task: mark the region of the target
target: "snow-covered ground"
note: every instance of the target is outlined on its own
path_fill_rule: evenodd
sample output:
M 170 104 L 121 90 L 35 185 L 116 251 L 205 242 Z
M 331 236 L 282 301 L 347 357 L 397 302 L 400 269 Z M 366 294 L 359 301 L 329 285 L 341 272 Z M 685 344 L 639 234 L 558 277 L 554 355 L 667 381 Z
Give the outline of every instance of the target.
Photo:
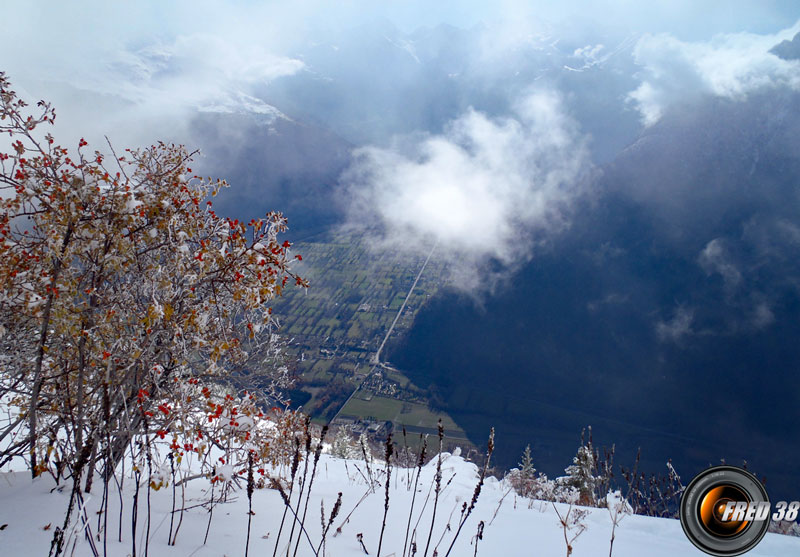
M 370 492 L 363 460 L 345 461 L 323 454 L 319 462 L 305 525 L 315 550 L 303 534 L 297 555 L 314 555 L 322 531 L 320 512 L 322 502 L 327 520 L 339 492 L 343 492 L 341 510 L 328 536 L 325 554 L 333 557 L 365 555 L 357 536 L 361 533 L 368 555 L 376 556 L 384 511 L 385 491 L 380 485 Z M 478 542 L 477 556 L 566 556 L 564 533 L 552 504 L 515 497 L 504 482 L 489 478 L 450 555 L 474 556 L 478 522 L 484 521 L 483 539 Z M 184 518 L 174 547 L 167 544 L 172 506 L 172 487 L 151 492 L 150 539 L 148 550 L 150 556 L 232 556 L 245 554 L 248 502 L 245 487 L 232 492 L 225 503 L 215 504 L 207 544 L 203 544 L 209 513 L 201 504 L 210 500 L 209 483 L 203 478 L 186 483 Z M 59 492 L 51 478 L 45 477 L 32 481 L 28 472 L 4 472 L 0 481 L 0 556 L 47 556 L 55 527 L 61 525 L 69 496 L 69 485 Z M 617 528 L 612 554 L 617 557 L 666 557 L 704 555 L 687 540 L 678 521 L 626 515 Z M 478 468 L 460 457 L 445 455 L 441 492 L 428 555 L 438 546 L 438 556 L 444 557 L 453 538 L 464 502 L 469 505 L 477 482 Z M 392 469 L 390 503 L 381 556 L 402 556 L 412 498 L 413 470 Z M 254 494 L 249 556 L 273 556 L 277 534 L 285 506 L 277 490 L 257 489 Z M 607 509 L 588 509 L 585 532 L 574 542 L 574 557 L 608 556 L 612 522 Z M 133 480 L 125 480 L 121 544 L 119 540 L 119 497 L 112 488 L 108 525 L 107 555 L 124 556 L 132 554 L 131 512 Z M 433 501 L 431 490 L 436 466 L 436 458 L 423 468 L 411 519 L 411 530 L 417 524 L 417 555 L 422 557 L 429 533 Z M 753 557 L 800 555 L 800 538 L 769 534 L 749 555 Z M 97 538 L 102 485 L 98 480 L 86 503 L 86 512 L 93 535 Z M 141 489 L 135 553 L 144 556 L 147 515 L 147 489 Z M 65 552 L 76 556 L 93 555 L 82 533 L 73 536 Z M 288 515 L 276 553 L 286 556 L 292 522 Z M 288 553 L 293 556 L 297 537 L 297 527 Z M 570 507 L 559 504 L 558 509 L 563 516 Z M 102 534 L 96 546 L 103 555 Z M 180 516 L 176 512 L 173 530 Z M 177 507 L 181 506 L 179 487 Z

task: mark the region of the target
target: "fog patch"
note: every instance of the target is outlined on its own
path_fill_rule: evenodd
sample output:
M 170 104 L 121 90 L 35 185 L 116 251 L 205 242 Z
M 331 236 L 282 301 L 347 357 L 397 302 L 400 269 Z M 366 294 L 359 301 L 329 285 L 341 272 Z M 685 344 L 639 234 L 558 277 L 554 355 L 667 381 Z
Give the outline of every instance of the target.
M 641 66 L 639 87 L 629 94 L 628 99 L 639 110 L 644 125 L 651 125 L 658 121 L 669 106 L 692 100 L 702 95 L 712 95 L 741 101 L 756 91 L 782 86 L 800 90 L 800 62 L 781 58 L 772 52 L 773 47 L 785 40 L 791 40 L 800 29 L 800 20 L 791 27 L 773 34 L 735 33 L 718 34 L 709 40 L 692 42 L 683 41 L 668 33 L 646 34 L 637 43 L 634 52 L 635 62 Z
M 351 224 L 381 230 L 375 236 L 376 242 L 392 249 L 421 253 L 436 245 L 438 257 L 448 258 L 456 285 L 468 290 L 480 287 L 490 273 L 511 267 L 530 258 L 534 245 L 568 226 L 570 206 L 580 191 L 579 182 L 589 165 L 585 140 L 570 117 L 565 113 L 560 95 L 552 91 L 535 91 L 515 103 L 513 116 L 493 118 L 471 109 L 447 125 L 443 134 L 397 139 L 391 148 L 365 147 L 354 151 L 354 162 L 343 177 L 352 199 Z

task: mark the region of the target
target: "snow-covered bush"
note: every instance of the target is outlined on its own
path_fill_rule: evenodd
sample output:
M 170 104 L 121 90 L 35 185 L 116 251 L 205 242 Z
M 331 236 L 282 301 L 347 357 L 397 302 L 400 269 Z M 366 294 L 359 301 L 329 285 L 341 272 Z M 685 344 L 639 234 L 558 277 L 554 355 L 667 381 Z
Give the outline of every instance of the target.
M 782 520 L 777 522 L 773 521 L 770 522 L 769 531 L 770 532 L 796 537 L 800 537 L 800 524 L 795 521 Z
M 348 459 L 359 458 L 361 455 L 361 449 L 358 443 L 353 436 L 352 428 L 345 425 L 338 428 L 336 432 L 330 448 L 330 454 L 337 458 Z
M 578 492 L 578 504 L 585 506 L 597 506 L 598 500 L 595 492 L 597 486 L 598 480 L 595 475 L 596 471 L 596 464 L 594 452 L 590 444 L 583 444 L 579 447 L 576 455 L 573 459 L 573 463 L 565 469 L 567 476 L 560 477 L 556 480 L 561 487 L 568 488 L 572 488 Z
M 571 481 L 571 476 L 563 478 L 549 479 L 546 474 L 535 471 L 530 446 L 527 446 L 518 467 L 511 470 L 507 476 L 508 482 L 518 495 L 534 500 L 572 504 L 584 504 L 581 499 L 581 492 L 577 484 Z M 566 471 L 570 473 L 570 467 Z
M 245 223 L 216 215 L 211 200 L 227 183 L 191 175 L 191 155 L 184 147 L 160 143 L 142 150 L 127 150 L 123 156 L 88 151 L 84 139 L 72 153 L 40 129 L 55 122 L 55 110 L 41 100 L 34 113 L 17 97 L 4 73 L 0 73 L 0 132 L 9 138 L 12 151 L 0 154 L 0 323 L 3 362 L 0 377 L 0 401 L 14 410 L 0 426 L 0 465 L 14 458 L 26 458 L 33 476 L 49 471 L 57 478 L 69 474 L 76 494 L 82 477 L 102 463 L 106 481 L 135 440 L 142 446 L 170 437 L 175 451 L 211 443 L 237 443 L 243 448 L 255 432 L 255 400 L 213 400 L 191 392 L 209 388 L 238 371 L 242 376 L 260 374 L 258 385 L 267 393 L 287 384 L 287 371 L 275 362 L 273 321 L 267 304 L 290 282 L 303 286 L 307 283 L 291 271 L 291 244 L 278 239 L 287 222 L 279 212 Z

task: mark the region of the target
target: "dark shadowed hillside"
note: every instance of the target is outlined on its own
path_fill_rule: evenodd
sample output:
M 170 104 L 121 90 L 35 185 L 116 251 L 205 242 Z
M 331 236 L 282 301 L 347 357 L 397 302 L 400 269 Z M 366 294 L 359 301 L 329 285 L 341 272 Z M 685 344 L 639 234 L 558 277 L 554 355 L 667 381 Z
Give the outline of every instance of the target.
M 800 389 L 796 376 L 800 353 L 800 220 L 798 139 L 800 96 L 780 94 L 736 104 L 715 99 L 680 108 L 646 131 L 607 168 L 595 186 L 596 194 L 577 210 L 571 230 L 553 242 L 480 306 L 454 292 L 443 294 L 420 313 L 410 334 L 392 353 L 393 362 L 436 393 L 436 398 L 476 440 L 495 424 L 501 462 L 510 466 L 529 442 L 542 469 L 556 474 L 574 452 L 581 427 L 592 424 L 597 443 L 617 443 L 620 464 L 631 464 L 636 447 L 641 446 L 648 469 L 660 471 L 669 456 L 687 477 L 722 458 L 739 465 L 744 458 L 765 477 L 773 495 L 789 497 L 797 484 L 786 464 L 800 457 L 796 402 Z
M 192 121 L 192 132 L 204 154 L 203 171 L 224 177 L 236 187 L 221 193 L 216 205 L 223 214 L 230 214 L 245 220 L 263 215 L 268 210 L 281 210 L 289 219 L 292 237 L 304 236 L 324 230 L 341 220 L 345 207 L 336 190 L 339 175 L 348 163 L 351 145 L 328 130 L 281 116 L 247 113 L 201 113 Z

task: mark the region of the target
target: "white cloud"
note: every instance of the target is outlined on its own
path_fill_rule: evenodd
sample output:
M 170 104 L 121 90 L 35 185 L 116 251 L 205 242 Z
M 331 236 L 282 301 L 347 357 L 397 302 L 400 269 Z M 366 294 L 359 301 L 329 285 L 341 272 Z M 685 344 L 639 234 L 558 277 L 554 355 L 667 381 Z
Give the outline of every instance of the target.
M 59 109 L 59 134 L 67 130 L 76 136 L 130 135 L 124 142 L 148 142 L 175 128 L 174 122 L 160 123 L 188 105 L 230 106 L 241 94 L 255 96 L 254 85 L 298 71 L 304 64 L 295 54 L 303 46 L 386 16 L 408 32 L 420 26 L 448 22 L 468 28 L 484 20 L 478 52 L 473 61 L 475 75 L 492 82 L 498 72 L 516 70 L 517 58 L 528 57 L 531 45 L 541 49 L 543 60 L 558 44 L 586 33 L 619 26 L 624 37 L 630 30 L 647 31 L 701 29 L 770 28 L 787 19 L 768 2 L 738 0 L 714 8 L 686 0 L 655 1 L 643 4 L 625 0 L 550 3 L 507 0 L 492 5 L 470 2 L 391 2 L 299 0 L 295 2 L 192 0 L 165 2 L 106 2 L 87 0 L 78 4 L 61 2 L 13 2 L 4 7 L 4 20 L 8 22 L 0 36 L 0 69 L 7 71 L 18 91 L 32 100 L 47 98 Z M 720 53 L 725 59 L 722 74 L 703 79 L 697 87 L 733 91 L 751 88 L 761 81 L 762 73 L 733 68 L 733 63 L 749 67 L 749 61 L 766 61 L 769 47 L 792 34 L 786 31 L 775 35 L 723 35 L 707 43 L 684 43 L 667 35 L 651 35 L 640 41 L 639 56 L 644 69 L 642 86 L 630 96 L 650 121 L 655 120 L 670 99 L 685 92 L 685 83 L 661 72 L 681 64 L 704 77 Z M 787 75 L 784 70 L 791 65 L 772 58 L 766 75 Z M 578 53 L 590 64 L 609 53 L 585 50 Z M 662 47 L 670 50 L 669 57 L 659 54 Z
M 800 20 L 793 27 L 771 34 L 735 33 L 716 35 L 709 41 L 685 42 L 665 33 L 644 35 L 638 42 L 634 51 L 635 60 L 642 68 L 640 73 L 641 85 L 629 95 L 629 99 L 641 113 L 643 122 L 648 126 L 658 121 L 668 106 L 706 94 L 738 100 L 744 99 L 748 94 L 771 87 L 785 86 L 800 90 L 800 62 L 781 59 L 768 51 L 783 40 L 789 40 L 800 31 Z
M 416 250 L 438 242 L 440 256 L 449 256 L 464 287 L 471 288 L 482 279 L 475 271 L 491 257 L 509 266 L 529 256 L 533 243 L 565 225 L 568 207 L 578 192 L 577 182 L 588 164 L 587 149 L 573 122 L 565 113 L 558 95 L 549 91 L 538 91 L 527 96 L 516 104 L 514 117 L 494 119 L 472 109 L 450 124 L 442 135 L 427 136 L 405 149 L 397 142 L 393 149 L 369 147 L 356 150 L 353 165 L 344 177 L 355 199 L 353 217 L 360 222 L 376 220 L 385 228 L 385 240 L 395 246 L 405 246 Z
M 718 273 L 723 279 L 727 291 L 730 292 L 736 288 L 741 281 L 742 276 L 736 265 L 732 262 L 729 255 L 726 250 L 722 239 L 717 238 L 710 241 L 700 253 L 698 260 L 699 264 L 708 275 Z
M 191 143 L 185 126 L 198 108 L 221 107 L 269 113 L 269 107 L 253 98 L 258 85 L 301 71 L 304 62 L 285 53 L 288 28 L 299 34 L 302 10 L 298 8 L 280 24 L 285 9 L 278 6 L 253 6 L 244 14 L 217 2 L 195 2 L 179 2 L 164 4 L 142 3 L 113 6 L 89 2 L 80 6 L 52 5 L 17 5 L 6 14 L 14 21 L 0 36 L 0 70 L 6 71 L 16 90 L 30 102 L 43 98 L 53 103 L 58 115 L 55 137 L 68 144 L 83 136 L 102 150 L 106 133 L 120 146 L 146 144 L 161 139 Z
M 98 92 L 114 94 L 132 102 L 174 105 L 178 104 L 193 106 L 228 96 L 232 90 L 243 89 L 284 76 L 294 74 L 305 66 L 301 61 L 274 55 L 264 48 L 256 44 L 237 44 L 222 37 L 201 33 L 177 36 L 173 41 L 149 45 L 139 50 L 120 50 L 108 66 L 87 78 L 94 80 L 93 89 Z
M 659 321 L 656 325 L 656 333 L 659 339 L 663 342 L 667 341 L 678 342 L 684 337 L 692 333 L 691 327 L 694 318 L 694 314 L 693 310 L 682 306 L 677 308 L 672 318 L 668 321 Z
M 763 302 L 757 304 L 753 310 L 752 321 L 753 326 L 757 329 L 762 329 L 772 324 L 775 320 L 774 314 L 768 304 Z

